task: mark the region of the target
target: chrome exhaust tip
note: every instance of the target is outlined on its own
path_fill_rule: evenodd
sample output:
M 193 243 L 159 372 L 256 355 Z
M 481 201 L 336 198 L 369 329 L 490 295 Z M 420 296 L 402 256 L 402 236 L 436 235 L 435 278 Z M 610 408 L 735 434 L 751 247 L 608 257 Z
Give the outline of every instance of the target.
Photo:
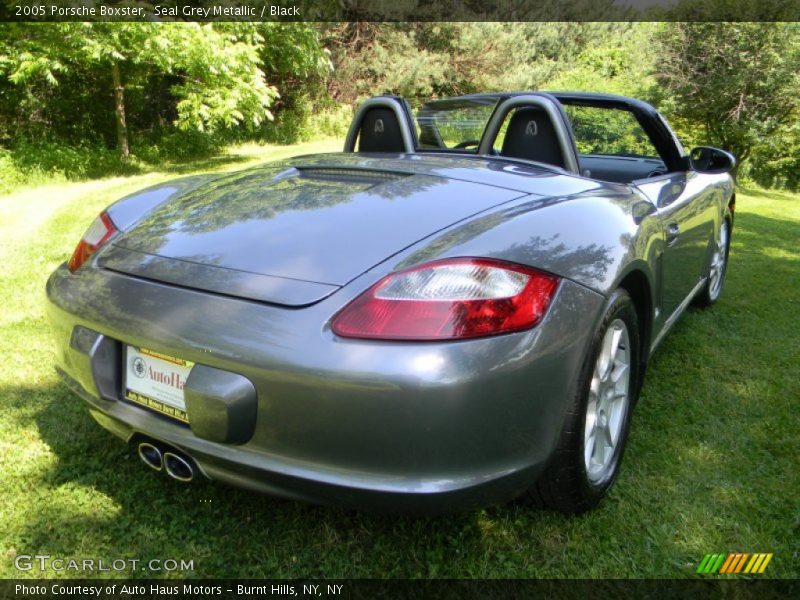
M 176 480 L 187 483 L 192 481 L 194 477 L 194 469 L 192 465 L 188 460 L 177 454 L 168 451 L 164 453 L 163 457 L 165 470 L 169 476 Z
M 147 442 L 142 442 L 137 446 L 138 455 L 145 464 L 156 471 L 162 471 L 164 464 L 164 458 L 160 449 L 156 446 Z

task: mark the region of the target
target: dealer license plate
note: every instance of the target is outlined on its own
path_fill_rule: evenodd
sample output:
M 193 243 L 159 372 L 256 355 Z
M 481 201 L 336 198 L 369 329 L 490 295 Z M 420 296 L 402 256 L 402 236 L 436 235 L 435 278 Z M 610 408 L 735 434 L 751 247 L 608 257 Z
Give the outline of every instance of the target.
M 188 424 L 184 395 L 184 386 L 194 363 L 142 348 L 127 346 L 125 362 L 126 366 L 125 389 L 125 399 Z

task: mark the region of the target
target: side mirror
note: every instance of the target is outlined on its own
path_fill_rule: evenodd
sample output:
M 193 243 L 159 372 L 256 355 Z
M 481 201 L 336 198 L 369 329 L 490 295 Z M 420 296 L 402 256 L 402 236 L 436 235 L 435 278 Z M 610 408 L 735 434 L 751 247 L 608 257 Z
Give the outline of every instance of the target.
M 711 147 L 701 146 L 693 149 L 690 154 L 690 164 L 693 171 L 712 174 L 731 172 L 736 166 L 736 158 L 731 154 L 723 150 Z

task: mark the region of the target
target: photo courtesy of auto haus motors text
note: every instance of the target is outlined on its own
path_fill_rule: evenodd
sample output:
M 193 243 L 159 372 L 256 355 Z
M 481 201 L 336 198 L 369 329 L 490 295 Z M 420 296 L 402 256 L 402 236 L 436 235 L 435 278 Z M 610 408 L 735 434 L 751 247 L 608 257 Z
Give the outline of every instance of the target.
M 145 597 L 157 599 L 176 598 L 205 598 L 232 595 L 236 597 L 272 597 L 329 598 L 341 597 L 347 584 L 293 584 L 279 583 L 264 585 L 229 584 L 225 585 L 153 583 L 142 584 L 132 583 L 113 583 L 109 582 L 104 584 L 80 585 L 65 583 L 54 583 L 30 585 L 20 583 L 15 584 L 14 593 L 16 597 L 41 598 L 45 597 L 62 598 L 141 598 Z

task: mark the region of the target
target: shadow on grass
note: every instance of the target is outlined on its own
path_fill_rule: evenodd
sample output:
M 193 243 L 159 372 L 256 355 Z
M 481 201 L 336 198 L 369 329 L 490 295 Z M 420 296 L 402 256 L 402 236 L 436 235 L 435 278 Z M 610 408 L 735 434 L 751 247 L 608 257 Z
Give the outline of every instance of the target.
M 26 484 L 48 490 L 51 501 L 26 508 L 24 538 L 31 551 L 72 556 L 79 547 L 92 556 L 169 557 L 195 559 L 196 576 L 239 577 L 266 577 L 381 576 L 394 570 L 397 575 L 428 576 L 437 563 L 450 572 L 456 555 L 469 560 L 486 553 L 481 521 L 496 514 L 514 514 L 515 506 L 437 518 L 373 514 L 335 508 L 314 506 L 240 490 L 219 483 L 200 481 L 185 486 L 147 468 L 126 444 L 101 428 L 90 416 L 83 402 L 61 383 L 42 388 L 16 388 L 14 393 L 19 399 L 48 398 L 33 414 L 41 438 L 57 459 L 52 467 L 39 470 L 41 479 Z M 83 488 L 97 506 L 97 494 L 105 498 L 106 509 L 86 508 L 74 490 Z M 394 561 L 398 554 L 419 557 L 408 564 L 383 564 L 384 559 Z M 135 577 L 153 577 L 159 573 L 134 573 Z M 70 489 L 67 498 L 56 491 Z

